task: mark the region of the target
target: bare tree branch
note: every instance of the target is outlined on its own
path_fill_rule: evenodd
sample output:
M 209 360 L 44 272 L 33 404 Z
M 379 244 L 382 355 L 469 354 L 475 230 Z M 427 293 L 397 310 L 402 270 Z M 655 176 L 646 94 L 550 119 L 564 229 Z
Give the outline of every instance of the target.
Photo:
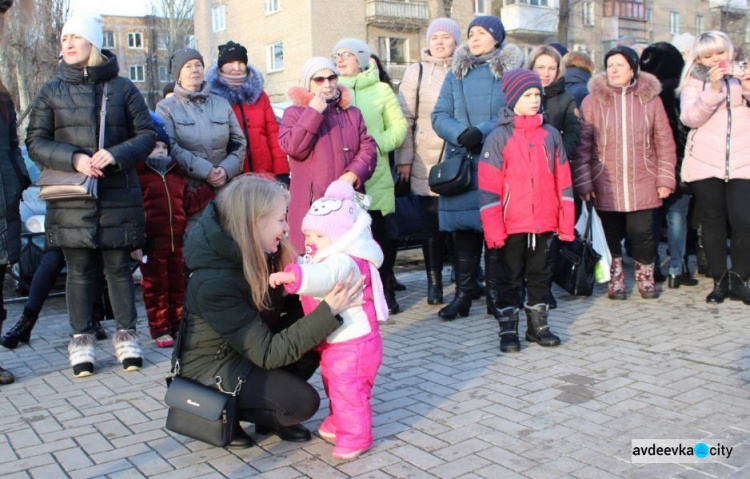
M 159 33 L 164 42 L 170 54 L 179 49 L 187 47 L 193 34 L 193 0 L 152 0 L 151 7 L 152 15 L 159 17 L 163 20 L 157 22 Z

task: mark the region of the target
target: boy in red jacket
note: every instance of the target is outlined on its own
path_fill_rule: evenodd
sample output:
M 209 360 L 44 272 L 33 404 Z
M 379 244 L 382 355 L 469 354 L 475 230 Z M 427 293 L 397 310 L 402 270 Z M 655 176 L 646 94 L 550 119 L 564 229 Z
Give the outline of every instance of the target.
M 498 127 L 487 137 L 478 167 L 479 205 L 487 248 L 500 248 L 500 258 L 505 284 L 500 293 L 497 318 L 500 325 L 500 348 L 502 352 L 515 352 L 521 350 L 518 335 L 519 311 L 517 301 L 519 291 L 526 279 L 528 300 L 524 307 L 527 319 L 526 340 L 545 346 L 556 346 L 560 344 L 559 338 L 552 334 L 547 323 L 549 306 L 543 302 L 549 291 L 552 268 L 546 265 L 553 235 L 558 234 L 561 241 L 574 240 L 574 201 L 570 168 L 559 132 L 545 123 L 540 112 L 542 86 L 538 74 L 524 69 L 508 71 L 503 77 L 502 87 L 508 107 L 499 113 Z
M 186 178 L 179 166 L 169 155 L 170 140 L 160 119 L 152 114 L 157 134 L 156 146 L 147 160 L 136 165 L 143 194 L 143 200 L 146 217 L 146 251 L 138 249 L 130 255 L 141 262 L 142 286 L 151 337 L 156 340 L 156 345 L 161 348 L 171 347 L 180 324 L 186 283 L 183 253 L 183 239 L 187 223 L 187 217 L 199 211 L 215 196 L 207 182 L 193 192 L 189 190 Z

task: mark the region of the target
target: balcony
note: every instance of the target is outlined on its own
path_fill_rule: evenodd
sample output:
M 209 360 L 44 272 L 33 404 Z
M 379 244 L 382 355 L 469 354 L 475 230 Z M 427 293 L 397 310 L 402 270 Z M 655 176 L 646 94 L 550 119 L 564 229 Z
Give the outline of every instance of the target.
M 559 9 L 554 7 L 540 6 L 531 5 L 520 3 L 506 4 L 501 11 L 501 19 L 506 30 L 506 32 L 521 40 L 533 41 L 538 40 L 539 36 L 557 35 L 559 15 Z
M 398 1 L 376 0 L 368 0 L 365 2 L 366 12 L 366 21 L 368 25 L 374 25 L 387 29 L 391 29 L 395 26 L 402 28 L 410 28 L 416 30 L 428 25 L 429 21 L 429 8 L 427 2 L 423 1 Z
M 748 9 L 748 0 L 710 0 L 710 9 L 718 9 L 724 13 L 739 15 L 743 15 L 747 13 Z
M 641 21 L 646 22 L 646 6 L 643 0 L 639 1 L 615 0 L 604 0 L 603 17 L 616 17 L 631 20 Z

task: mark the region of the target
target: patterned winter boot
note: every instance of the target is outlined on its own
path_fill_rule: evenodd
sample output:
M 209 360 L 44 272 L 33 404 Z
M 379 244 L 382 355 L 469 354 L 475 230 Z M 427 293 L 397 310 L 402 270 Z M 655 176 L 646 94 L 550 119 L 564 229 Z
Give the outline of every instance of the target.
M 117 360 L 122 364 L 124 370 L 130 372 L 140 370 L 142 366 L 142 353 L 139 340 L 135 330 L 118 330 L 113 337 L 113 343 Z
M 95 357 L 95 339 L 93 335 L 89 334 L 74 334 L 71 339 L 68 346 L 69 358 L 70 363 L 73 369 L 73 372 L 76 377 L 84 377 L 92 375 L 94 371 Z
M 658 293 L 654 277 L 654 263 L 646 265 L 635 261 L 635 275 L 638 289 L 643 299 L 653 299 L 658 298 Z
M 611 276 L 608 289 L 608 298 L 614 300 L 625 300 L 626 298 L 623 267 L 623 259 L 621 258 L 613 258 L 610 272 Z

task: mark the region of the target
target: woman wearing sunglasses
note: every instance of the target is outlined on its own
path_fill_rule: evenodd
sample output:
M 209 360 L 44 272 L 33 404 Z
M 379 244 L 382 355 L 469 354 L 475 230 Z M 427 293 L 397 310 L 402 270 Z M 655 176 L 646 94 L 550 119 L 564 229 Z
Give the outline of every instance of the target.
M 302 70 L 303 85 L 290 88 L 288 95 L 292 105 L 284 111 L 279 133 L 279 145 L 290 157 L 291 180 L 290 188 L 291 200 L 288 210 L 289 233 L 292 244 L 298 253 L 303 251 L 304 239 L 301 229 L 302 220 L 313 202 L 324 195 L 326 188 L 335 180 L 348 181 L 358 192 L 364 192 L 364 183 L 372 177 L 377 161 L 377 149 L 375 141 L 368 135 L 361 111 L 352 105 L 349 91 L 338 85 L 338 76 L 331 60 L 323 57 L 314 57 L 307 61 Z

